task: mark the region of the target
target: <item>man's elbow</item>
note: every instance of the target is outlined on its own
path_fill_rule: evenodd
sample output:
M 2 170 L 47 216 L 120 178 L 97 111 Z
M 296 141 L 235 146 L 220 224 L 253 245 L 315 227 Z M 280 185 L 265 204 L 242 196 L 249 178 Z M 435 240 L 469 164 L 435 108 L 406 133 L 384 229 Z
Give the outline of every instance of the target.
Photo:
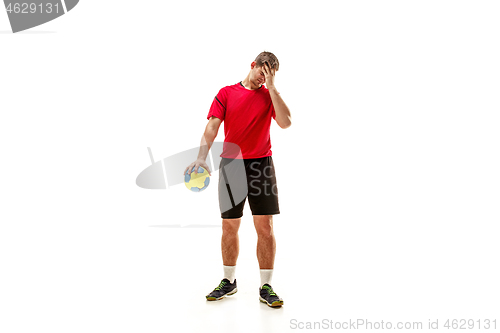
M 289 118 L 285 120 L 278 123 L 278 124 L 282 129 L 286 129 L 290 127 L 292 123 L 291 122 L 291 118 Z

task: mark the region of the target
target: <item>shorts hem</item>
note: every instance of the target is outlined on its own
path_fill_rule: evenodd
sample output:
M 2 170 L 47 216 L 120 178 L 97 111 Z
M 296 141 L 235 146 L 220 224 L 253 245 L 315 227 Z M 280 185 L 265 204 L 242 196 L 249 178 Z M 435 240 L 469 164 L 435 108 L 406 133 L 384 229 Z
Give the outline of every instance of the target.
M 243 215 L 242 215 L 238 217 L 227 217 L 221 216 L 222 219 L 237 219 L 243 217 Z
M 252 213 L 252 215 L 279 215 L 280 213 L 280 211 L 276 211 L 278 212 L 264 213 Z

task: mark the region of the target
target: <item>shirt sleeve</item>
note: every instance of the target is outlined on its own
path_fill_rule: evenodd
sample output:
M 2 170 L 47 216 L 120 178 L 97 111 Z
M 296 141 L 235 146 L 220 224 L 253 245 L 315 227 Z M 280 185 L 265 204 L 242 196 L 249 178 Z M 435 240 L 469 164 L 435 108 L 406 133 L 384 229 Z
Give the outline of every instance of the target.
M 213 116 L 218 118 L 222 120 L 223 121 L 225 117 L 227 102 L 227 91 L 225 88 L 221 88 L 215 97 L 210 108 L 207 118 L 208 119 Z
M 273 119 L 276 119 L 276 114 L 273 103 L 271 101 L 271 110 Z

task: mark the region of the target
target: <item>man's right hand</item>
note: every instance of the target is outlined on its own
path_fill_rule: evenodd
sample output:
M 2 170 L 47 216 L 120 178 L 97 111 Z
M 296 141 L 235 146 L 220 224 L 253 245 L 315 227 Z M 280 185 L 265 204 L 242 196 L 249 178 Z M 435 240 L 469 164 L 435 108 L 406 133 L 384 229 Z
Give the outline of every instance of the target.
M 198 159 L 197 160 L 189 165 L 185 170 L 183 174 L 184 176 L 186 173 L 191 174 L 191 169 L 192 171 L 194 166 L 195 167 L 194 171 L 196 175 L 198 172 L 198 167 L 203 167 L 209 174 L 211 177 L 211 173 L 208 166 L 205 161 L 206 160 Z

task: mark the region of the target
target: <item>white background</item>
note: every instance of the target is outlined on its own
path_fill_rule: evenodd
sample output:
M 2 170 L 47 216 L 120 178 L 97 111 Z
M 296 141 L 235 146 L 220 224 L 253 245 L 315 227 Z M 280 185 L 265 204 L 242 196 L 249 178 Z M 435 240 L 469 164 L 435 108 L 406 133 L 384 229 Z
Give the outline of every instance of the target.
M 83 1 L 65 16 L 27 31 L 12 35 L 6 12 L 0 11 L 1 208 L 0 213 L 0 332 L 221 332 L 294 331 L 290 321 L 343 321 L 365 319 L 374 322 L 422 321 L 426 329 L 429 318 L 443 324 L 446 319 L 496 319 L 500 329 L 498 242 L 500 167 L 499 147 L 500 5 L 495 1 L 310 1 L 304 2 L 176 1 Z M 205 297 L 222 279 L 220 236 L 220 222 L 215 174 L 207 191 L 192 194 L 181 184 L 166 190 L 146 190 L 135 185 L 136 176 L 151 163 L 147 146 L 157 160 L 199 145 L 209 107 L 219 89 L 245 78 L 256 55 L 265 50 L 275 53 L 281 62 L 275 84 L 291 111 L 293 126 L 283 131 L 273 121 L 271 136 L 279 189 L 281 214 L 274 218 L 277 249 L 273 288 L 286 301 L 282 309 L 271 309 L 258 301 L 259 274 L 255 251 L 256 237 L 248 205 L 240 229 L 240 255 L 237 266 L 238 294 L 219 302 L 206 302 Z M 206 228 L 186 228 L 197 223 Z M 224 139 L 222 126 L 217 140 Z

